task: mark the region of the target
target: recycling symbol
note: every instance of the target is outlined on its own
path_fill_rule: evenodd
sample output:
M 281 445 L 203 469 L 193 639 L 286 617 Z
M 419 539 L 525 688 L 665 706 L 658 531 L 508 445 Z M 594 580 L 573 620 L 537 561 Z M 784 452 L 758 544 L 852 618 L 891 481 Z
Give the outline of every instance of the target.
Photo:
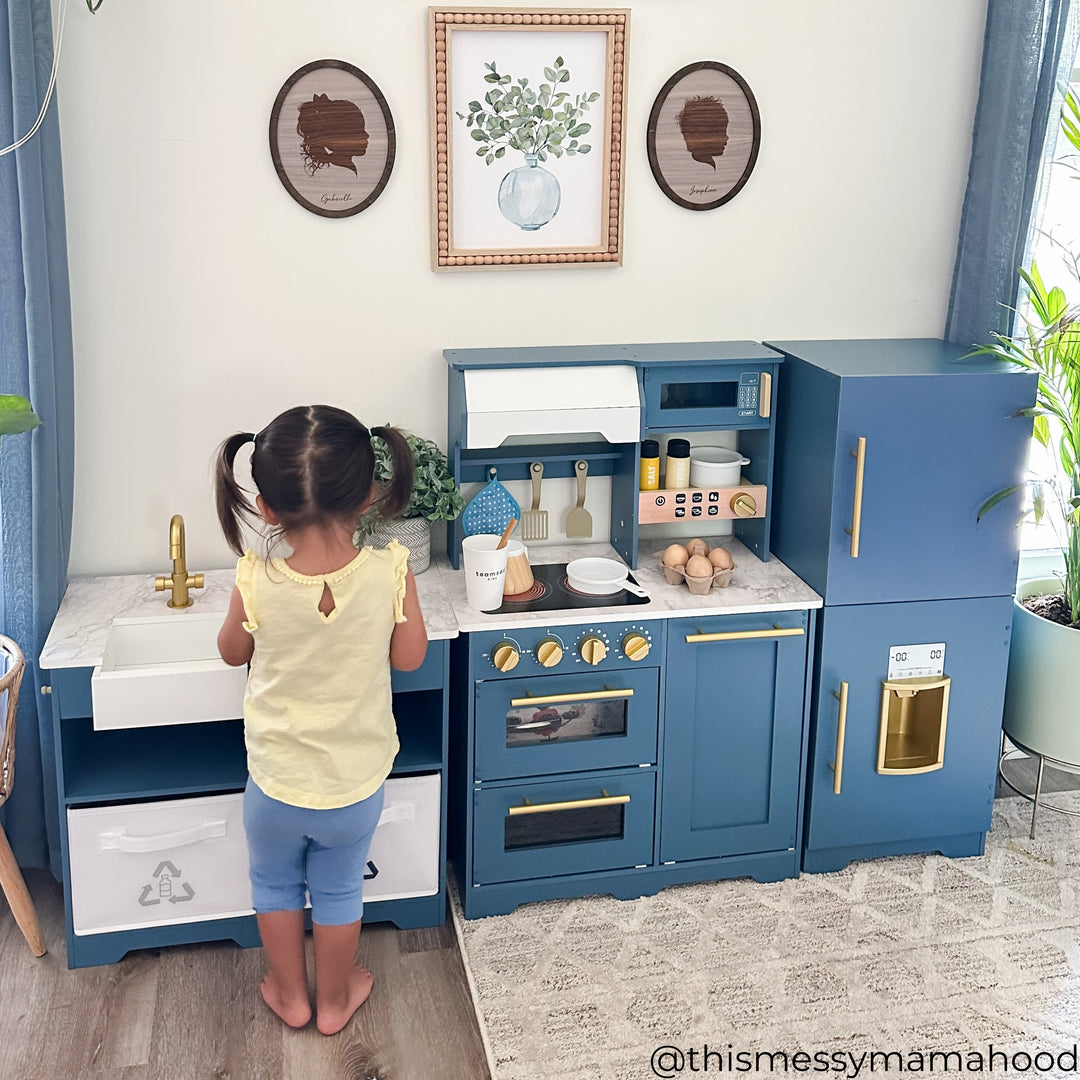
M 166 860 L 158 864 L 151 877 L 156 880 L 143 886 L 138 901 L 139 905 L 145 907 L 157 905 L 165 901 L 171 904 L 176 904 L 191 901 L 196 893 L 188 882 L 178 882 L 183 873 L 170 861 Z M 180 891 L 176 891 L 178 884 Z

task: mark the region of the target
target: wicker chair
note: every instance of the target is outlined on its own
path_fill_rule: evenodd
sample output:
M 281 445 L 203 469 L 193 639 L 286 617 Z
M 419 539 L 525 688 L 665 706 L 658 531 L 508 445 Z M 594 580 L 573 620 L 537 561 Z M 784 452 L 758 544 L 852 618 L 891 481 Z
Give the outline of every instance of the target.
M 25 669 L 25 659 L 16 642 L 0 634 L 0 668 L 4 673 L 0 679 L 0 807 L 6 801 L 12 790 L 14 779 L 16 712 L 20 687 Z M 2 826 L 0 824 L 0 883 L 16 921 L 35 957 L 43 956 L 46 950 L 33 903 Z

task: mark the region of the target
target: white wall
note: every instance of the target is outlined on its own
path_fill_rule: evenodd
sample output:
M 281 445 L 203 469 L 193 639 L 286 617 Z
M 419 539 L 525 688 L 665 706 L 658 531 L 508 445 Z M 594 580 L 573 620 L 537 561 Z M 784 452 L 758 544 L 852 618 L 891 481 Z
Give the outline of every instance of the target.
M 430 267 L 427 5 L 416 0 L 105 0 L 96 17 L 71 0 L 59 79 L 75 342 L 77 453 L 72 574 L 166 570 L 168 517 L 184 513 L 192 570 L 231 566 L 212 509 L 208 462 L 217 443 L 231 431 L 256 429 L 289 405 L 324 400 L 351 409 L 369 423 L 392 421 L 445 443 L 445 379 L 441 351 L 448 347 L 796 337 L 937 336 L 942 332 L 969 155 L 986 0 L 907 0 L 903 4 L 842 0 L 638 0 L 631 8 L 623 267 L 434 273 Z M 297 205 L 278 182 L 266 143 L 270 108 L 283 81 L 302 64 L 325 57 L 344 58 L 369 74 L 386 95 L 397 129 L 398 157 L 387 189 L 367 211 L 343 220 L 322 219 Z M 649 170 L 644 131 L 655 94 L 676 69 L 701 58 L 723 61 L 742 73 L 758 100 L 762 121 L 761 153 L 749 183 L 731 203 L 705 214 L 683 210 L 662 195 Z

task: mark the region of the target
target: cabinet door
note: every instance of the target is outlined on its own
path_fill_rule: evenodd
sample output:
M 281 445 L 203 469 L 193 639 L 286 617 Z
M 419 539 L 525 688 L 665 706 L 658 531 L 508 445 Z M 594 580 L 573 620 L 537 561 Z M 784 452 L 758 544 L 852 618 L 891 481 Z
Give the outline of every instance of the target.
M 975 833 L 989 829 L 996 772 L 1012 612 L 1010 596 L 824 609 L 819 635 L 820 672 L 814 705 L 812 761 L 809 776 L 807 849 L 828 849 Z M 950 678 L 942 765 L 932 771 L 878 772 L 878 761 L 884 681 L 889 675 L 890 658 L 900 647 L 918 644 L 944 645 L 943 674 Z M 839 732 L 840 697 L 846 683 L 846 714 L 842 739 Z M 840 782 L 836 784 L 834 767 L 841 742 L 842 762 Z
M 944 376 L 845 377 L 841 382 L 833 474 L 826 603 L 830 605 L 1009 594 L 1014 588 L 1017 561 L 1015 532 L 1020 506 L 1014 501 L 998 506 L 980 521 L 977 512 L 989 496 L 1021 478 L 1030 437 L 1031 423 L 1015 413 L 1030 402 L 1023 397 L 1030 381 L 1009 375 L 973 373 Z M 858 528 L 858 547 L 853 548 L 852 526 Z M 858 454 L 862 456 L 861 484 Z
M 669 623 L 667 679 L 664 720 L 660 858 L 664 862 L 792 849 L 795 845 L 798 808 L 800 799 L 808 612 L 802 611 L 675 620 Z

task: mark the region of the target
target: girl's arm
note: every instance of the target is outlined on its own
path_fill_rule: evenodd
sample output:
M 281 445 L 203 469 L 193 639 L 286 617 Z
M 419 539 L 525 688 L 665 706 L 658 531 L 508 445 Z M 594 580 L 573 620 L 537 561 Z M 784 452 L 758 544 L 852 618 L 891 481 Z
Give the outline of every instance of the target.
M 217 643 L 220 655 L 224 662 L 232 666 L 240 666 L 248 663 L 253 655 L 254 640 L 251 634 L 243 626 L 246 616 L 240 591 L 234 586 L 225 620 L 218 634 Z
M 389 656 L 392 669 L 411 671 L 419 667 L 425 658 L 427 646 L 427 635 L 422 613 L 418 599 L 414 577 L 411 570 L 407 570 L 405 595 L 403 602 L 403 611 L 407 621 L 396 624 L 391 637 Z

